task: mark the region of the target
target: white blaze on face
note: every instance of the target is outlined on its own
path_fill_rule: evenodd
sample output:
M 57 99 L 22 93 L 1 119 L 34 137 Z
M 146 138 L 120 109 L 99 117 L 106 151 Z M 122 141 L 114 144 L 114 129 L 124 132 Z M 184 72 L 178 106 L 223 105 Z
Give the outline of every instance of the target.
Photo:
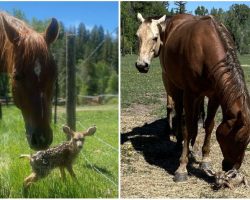
M 154 55 L 155 41 L 153 40 L 154 38 L 159 36 L 159 32 L 156 21 L 151 23 L 142 23 L 139 28 L 137 32 L 137 34 L 140 39 L 141 43 L 140 42 L 139 56 L 137 60 L 137 64 L 145 65 L 143 64 L 147 63 L 149 66 Z
M 158 37 L 159 35 L 159 29 L 157 25 L 159 24 L 154 20 L 153 19 L 150 25 L 150 28 L 153 34 L 153 37 Z
M 41 65 L 38 59 L 35 61 L 35 63 L 34 72 L 38 78 L 39 82 L 40 81 L 41 67 Z

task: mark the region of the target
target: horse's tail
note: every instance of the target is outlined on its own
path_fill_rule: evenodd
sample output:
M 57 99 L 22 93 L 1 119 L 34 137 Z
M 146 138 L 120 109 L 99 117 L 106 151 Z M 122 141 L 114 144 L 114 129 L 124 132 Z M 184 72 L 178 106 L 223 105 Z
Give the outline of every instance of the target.
M 30 160 L 31 159 L 31 155 L 27 154 L 22 154 L 18 157 L 21 158 L 28 158 Z

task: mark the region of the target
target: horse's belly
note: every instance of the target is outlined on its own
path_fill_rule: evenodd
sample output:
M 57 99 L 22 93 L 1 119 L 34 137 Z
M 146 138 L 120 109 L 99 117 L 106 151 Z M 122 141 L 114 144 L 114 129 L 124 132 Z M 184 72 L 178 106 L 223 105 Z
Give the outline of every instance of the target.
M 187 90 L 190 92 L 202 95 L 203 96 L 207 96 L 211 95 L 211 89 L 209 86 L 209 81 L 198 72 L 190 70 L 184 65 L 179 65 L 171 63 L 166 63 L 165 67 L 164 65 L 165 71 L 164 70 L 165 76 L 163 77 L 169 80 L 174 86 L 182 90 Z

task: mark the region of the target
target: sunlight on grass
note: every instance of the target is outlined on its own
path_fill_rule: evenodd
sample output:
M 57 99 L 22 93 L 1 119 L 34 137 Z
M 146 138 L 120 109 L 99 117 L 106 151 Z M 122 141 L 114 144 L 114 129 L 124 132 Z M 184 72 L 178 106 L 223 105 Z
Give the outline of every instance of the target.
M 67 173 L 67 181 L 63 182 L 60 177 L 59 169 L 54 169 L 50 175 L 31 186 L 28 192 L 24 191 L 22 186 L 24 178 L 28 176 L 31 172 L 31 168 L 27 159 L 19 159 L 19 154 L 27 154 L 32 152 L 29 148 L 25 137 L 23 120 L 19 110 L 13 106 L 3 108 L 3 119 L 0 123 L 1 138 L 0 145 L 1 152 L 0 163 L 0 198 L 20 198 L 24 197 L 31 198 L 103 198 L 114 198 L 118 196 L 118 109 L 89 109 L 82 111 L 77 111 L 77 130 L 82 130 L 94 124 L 97 126 L 96 136 L 87 138 L 82 152 L 78 157 L 73 167 L 78 179 L 79 184 L 75 183 Z M 57 125 L 52 124 L 54 135 L 54 140 L 52 146 L 62 143 L 66 138 L 61 129 L 62 125 L 65 124 L 65 112 L 59 112 L 59 121 Z M 91 165 L 84 159 L 87 158 Z M 93 167 L 99 170 L 98 173 Z M 117 149 L 109 148 L 111 146 Z M 111 179 L 115 184 L 111 183 Z

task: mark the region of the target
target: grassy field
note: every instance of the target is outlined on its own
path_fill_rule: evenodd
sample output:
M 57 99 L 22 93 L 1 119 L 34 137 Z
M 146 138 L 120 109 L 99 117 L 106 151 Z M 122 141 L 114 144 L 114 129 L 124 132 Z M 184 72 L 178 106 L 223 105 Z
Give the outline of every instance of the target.
M 31 170 L 28 159 L 19 159 L 19 154 L 24 154 L 31 153 L 25 137 L 23 120 L 20 112 L 16 107 L 12 106 L 7 108 L 3 107 L 3 118 L 0 122 L 0 131 L 1 135 L 0 146 L 0 198 L 21 198 L 23 197 L 34 198 L 113 198 L 118 197 L 118 111 L 117 106 L 100 106 L 95 109 L 89 109 L 83 106 L 77 113 L 77 130 L 82 130 L 94 124 L 98 127 L 95 135 L 87 138 L 82 151 L 75 163 L 73 167 L 78 179 L 79 184 L 75 183 L 67 172 L 67 181 L 63 182 L 60 177 L 59 169 L 54 170 L 48 177 L 31 186 L 28 192 L 24 194 L 22 186 L 24 178 L 30 174 Z M 52 125 L 54 132 L 54 140 L 52 146 L 63 142 L 66 138 L 61 128 L 65 121 L 65 113 L 59 108 L 59 121 L 57 125 Z
M 147 105 L 149 104 L 160 103 L 159 99 L 165 97 L 165 90 L 162 82 L 161 73 L 161 69 L 159 59 L 154 59 L 147 74 L 143 74 L 139 73 L 135 66 L 135 62 L 138 56 L 134 55 L 128 55 L 121 58 L 121 104 L 123 108 L 128 107 L 132 104 L 135 103 Z M 243 66 L 247 83 L 250 87 L 250 55 L 239 56 L 240 61 Z
M 161 80 L 161 69 L 159 63 L 159 59 L 154 59 L 147 74 L 143 74 L 139 73 L 135 66 L 135 62 L 138 56 L 134 55 L 128 55 L 121 58 L 121 103 L 122 107 L 127 107 L 134 103 L 145 104 L 158 103 L 158 97 L 162 96 L 162 91 L 164 91 L 164 87 Z

